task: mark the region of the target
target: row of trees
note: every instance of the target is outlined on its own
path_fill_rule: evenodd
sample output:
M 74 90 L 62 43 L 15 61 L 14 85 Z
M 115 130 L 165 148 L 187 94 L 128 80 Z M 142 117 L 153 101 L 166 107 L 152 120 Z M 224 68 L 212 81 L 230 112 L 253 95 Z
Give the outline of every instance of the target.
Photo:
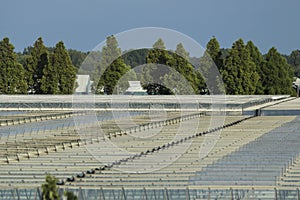
M 230 49 L 221 49 L 219 43 L 216 38 L 212 38 L 208 43 L 206 47 L 206 51 L 201 58 L 190 58 L 189 54 L 184 48 L 182 44 L 178 44 L 175 51 L 167 50 L 162 39 L 158 39 L 153 45 L 153 49 L 143 49 L 125 52 L 121 57 L 121 51 L 114 36 L 108 37 L 106 46 L 102 48 L 101 62 L 98 70 L 102 75 L 96 87 L 96 93 L 102 93 L 111 94 L 118 91 L 114 88 L 125 89 L 124 82 L 118 82 L 122 77 L 126 77 L 130 70 L 130 77 L 123 80 L 132 80 L 136 78 L 141 81 L 144 88 L 147 89 L 148 94 L 190 94 L 191 90 L 187 88 L 187 84 L 193 89 L 193 93 L 199 94 L 210 93 L 219 93 L 213 92 L 213 88 L 207 88 L 208 77 L 218 80 L 213 83 L 219 88 L 218 91 L 222 91 L 221 78 L 223 79 L 226 93 L 243 95 L 248 94 L 293 94 L 292 84 L 294 73 L 294 69 L 280 53 L 273 46 L 266 55 L 262 55 L 258 49 L 251 40 L 246 43 L 241 39 L 236 40 Z M 221 77 L 210 77 L 211 71 L 215 63 L 220 72 Z M 289 60 L 300 66 L 300 56 Z M 146 66 L 135 71 L 135 66 Z M 188 82 L 182 81 L 183 79 Z
M 290 55 L 287 56 L 286 54 L 285 56 L 289 64 L 294 68 L 295 72 L 295 77 L 300 77 L 300 50 L 295 50 L 293 51 L 292 51 Z
M 258 48 L 254 45 L 252 41 L 248 41 L 245 45 L 242 39 L 240 39 L 233 43 L 232 48 L 225 51 L 221 49 L 217 40 L 214 38 L 207 43 L 207 51 L 217 65 L 222 76 L 225 86 L 227 94 L 293 94 L 292 84 L 294 73 L 294 69 L 280 53 L 273 46 L 266 55 L 262 55 Z
M 175 53 L 166 49 L 165 45 L 162 39 L 160 39 L 153 45 L 153 49 L 143 49 L 128 51 L 121 55 L 121 50 L 118 46 L 118 42 L 114 36 L 109 36 L 107 39 L 106 46 L 103 47 L 101 54 L 101 63 L 96 71 L 101 75 L 96 86 L 96 93 L 100 94 L 103 93 L 110 94 L 124 92 L 128 86 L 128 80 L 140 80 L 144 88 L 147 89 L 148 94 L 190 94 L 196 92 L 198 95 L 200 90 L 204 88 L 204 80 L 199 71 L 195 71 L 189 60 L 189 53 L 186 52 L 182 44 L 178 44 Z M 191 86 L 187 91 L 187 85 Z M 179 81 L 181 80 L 188 80 L 185 82 Z
M 0 43 L 0 94 L 23 94 L 27 93 L 42 94 L 72 94 L 74 90 L 76 73 L 90 74 L 95 83 L 94 90 L 96 94 L 104 94 L 123 93 L 128 86 L 128 80 L 140 80 L 143 86 L 149 94 L 187 94 L 194 93 L 198 94 L 215 93 L 213 89 L 206 86 L 214 61 L 222 77 L 214 77 L 217 81 L 216 87 L 221 87 L 221 78 L 224 82 L 226 94 L 294 94 L 291 86 L 293 75 L 300 76 L 300 50 L 293 51 L 290 56 L 282 56 L 274 47 L 269 50 L 267 54 L 263 55 L 251 40 L 246 43 L 241 39 L 234 42 L 230 49 L 222 49 L 216 38 L 212 38 L 207 44 L 205 54 L 199 58 L 190 56 L 181 43 L 177 45 L 175 51 L 167 50 L 163 40 L 159 39 L 153 45 L 153 49 L 146 49 L 130 50 L 122 53 L 115 36 L 109 36 L 102 51 L 84 52 L 73 50 L 67 50 L 62 42 L 58 42 L 55 47 L 45 47 L 42 38 L 38 38 L 32 47 L 28 47 L 21 53 L 16 54 L 13 47 L 8 38 L 4 38 Z
M 76 70 L 65 47 L 63 42 L 58 42 L 54 48 L 52 48 L 52 52 L 49 52 L 48 48 L 44 45 L 42 38 L 38 38 L 33 47 L 27 49 L 23 56 L 17 55 L 14 51 L 14 46 L 10 43 L 8 38 L 4 38 L 0 43 L 0 94 L 25 94 L 29 93 L 36 94 L 72 94 L 76 77 Z

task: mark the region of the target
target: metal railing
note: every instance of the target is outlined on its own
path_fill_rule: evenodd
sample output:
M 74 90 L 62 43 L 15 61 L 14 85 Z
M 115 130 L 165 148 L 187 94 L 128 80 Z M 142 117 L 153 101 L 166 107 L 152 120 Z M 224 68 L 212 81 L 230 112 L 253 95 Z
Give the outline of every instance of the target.
M 254 188 L 256 187 L 248 188 L 197 188 L 197 189 L 188 187 L 184 188 L 168 188 L 168 187 L 157 189 L 148 188 L 130 189 L 122 187 L 118 189 L 108 189 L 100 187 L 99 188 L 89 189 L 84 189 L 60 188 L 58 191 L 61 198 L 63 197 L 64 191 L 68 191 L 72 192 L 81 200 L 103 200 L 101 199 L 110 200 L 138 199 L 155 200 L 169 200 L 174 199 L 178 200 L 207 199 L 228 199 L 232 200 L 249 199 L 261 199 L 268 200 L 281 199 L 300 200 L 299 188 L 286 189 L 282 188 Z M 41 188 L 34 188 L 32 189 L 0 189 L 0 195 L 1 199 L 6 200 L 22 199 L 31 200 L 38 200 L 42 199 L 42 192 Z

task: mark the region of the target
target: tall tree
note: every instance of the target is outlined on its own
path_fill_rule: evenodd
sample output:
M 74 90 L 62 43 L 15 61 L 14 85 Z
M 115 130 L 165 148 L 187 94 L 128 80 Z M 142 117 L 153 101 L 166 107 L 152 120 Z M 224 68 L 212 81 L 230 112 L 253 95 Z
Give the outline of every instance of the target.
M 60 92 L 62 94 L 71 94 L 74 92 L 74 88 L 76 77 L 76 69 L 74 65 L 73 65 L 67 50 L 66 49 L 63 42 L 61 41 L 56 45 L 53 56 L 53 61 L 52 65 L 58 68 L 58 72 L 60 76 L 59 82 Z
M 166 50 L 166 47 L 164 41 L 163 42 L 162 38 L 160 38 L 153 44 L 153 48 L 156 49 Z
M 183 58 L 188 61 L 190 60 L 189 56 L 189 52 L 186 51 L 182 43 L 179 43 L 176 47 L 175 53 Z
M 44 67 L 43 71 L 43 75 L 41 81 L 41 93 L 46 94 L 60 94 L 59 83 L 59 76 L 58 69 L 54 66 L 52 65 L 54 57 L 52 53 L 50 56 L 51 63 L 48 63 L 48 65 Z
M 265 93 L 268 94 L 292 94 L 293 92 L 291 85 L 292 87 L 292 82 L 293 72 L 294 74 L 292 67 L 287 63 L 286 59 L 282 57 L 276 48 L 272 47 L 268 52 L 266 56 L 266 62 L 263 71 L 263 72 L 268 75 L 264 78 L 263 83 L 264 86 L 265 84 Z
M 108 92 L 113 92 L 107 88 L 111 88 L 110 86 L 106 85 L 108 83 L 106 79 L 110 79 L 113 77 L 109 77 L 106 75 L 111 73 L 110 65 L 118 59 L 121 55 L 121 50 L 118 46 L 118 42 L 115 36 L 111 35 L 106 38 L 106 46 L 103 46 L 101 54 L 100 63 L 96 72 L 95 81 L 97 83 L 96 88 L 96 93 L 100 94 Z M 115 83 L 118 81 L 116 80 L 113 82 Z
M 75 66 L 73 66 L 69 55 L 62 41 L 61 41 L 56 44 L 53 54 L 51 57 L 51 63 L 46 66 L 43 71 L 42 88 L 44 93 L 49 94 L 72 94 L 74 91 L 74 85 L 76 77 L 76 70 Z
M 256 87 L 259 77 L 258 73 L 256 72 L 255 65 L 251 60 L 249 51 L 246 48 L 242 39 L 238 39 L 233 45 L 229 53 L 229 55 L 225 60 L 223 68 L 221 68 L 221 72 L 223 80 L 225 84 L 226 89 L 226 93 L 231 94 L 239 94 L 241 95 L 246 94 L 250 95 L 255 93 Z
M 161 78 L 166 74 L 169 72 L 168 65 L 167 67 L 167 62 L 171 59 L 170 52 L 166 50 L 165 44 L 161 38 L 160 38 L 153 44 L 153 48 L 148 51 L 148 56 L 147 54 L 146 61 L 147 65 L 143 68 L 143 75 L 141 78 L 142 85 L 149 91 L 153 91 L 153 86 L 156 88 L 155 91 L 168 91 L 159 87 L 163 87 Z M 150 93 L 157 94 L 156 92 L 152 92 Z M 150 88 L 147 87 L 152 87 Z
M 147 64 L 143 71 L 144 76 L 142 80 L 143 85 L 145 85 L 148 92 L 150 91 L 151 94 L 170 94 L 174 93 L 179 94 L 185 94 L 198 93 L 203 88 L 204 84 L 204 79 L 196 72 L 194 68 L 189 61 L 189 54 L 184 48 L 182 44 L 178 44 L 175 53 L 170 51 L 165 50 L 164 42 L 159 38 L 158 41 L 154 43 L 153 47 L 154 48 L 150 50 L 146 59 Z M 180 79 L 185 80 L 191 87 L 193 91 L 187 91 L 187 87 L 183 84 L 179 84 L 175 85 L 174 83 Z
M 0 43 L 0 94 L 22 94 L 27 92 L 27 87 L 26 83 L 24 79 L 24 73 L 25 73 L 24 69 L 21 64 L 18 63 L 16 59 L 16 55 L 14 51 L 14 46 L 10 43 L 8 38 L 4 38 Z
M 265 62 L 261 53 L 257 47 L 256 47 L 252 41 L 248 41 L 246 45 L 246 49 L 247 49 L 250 55 L 250 57 L 253 63 L 255 64 L 255 68 L 253 68 L 253 70 L 257 71 L 258 76 L 258 80 L 256 86 L 255 94 L 262 95 L 260 94 L 264 94 L 264 87 L 262 83 L 262 81 L 265 77 L 266 76 L 263 72 L 262 69 L 265 64 L 263 63 Z
M 126 65 L 121 57 L 119 57 L 110 64 L 109 66 L 104 72 L 100 80 L 99 80 L 96 93 L 100 94 L 104 93 L 105 94 L 119 94 L 119 93 L 124 91 L 125 88 L 119 88 L 118 82 L 122 77 L 124 75 L 131 69 L 130 66 Z M 122 84 L 119 86 L 123 86 Z
M 99 72 L 101 72 L 101 76 L 97 86 L 96 93 L 101 94 L 105 93 L 106 94 L 110 94 L 122 92 L 124 91 L 124 85 L 122 84 L 118 85 L 118 81 L 131 69 L 131 67 L 125 64 L 123 58 L 122 56 L 121 58 L 121 50 L 118 46 L 118 42 L 114 36 L 109 36 L 106 40 L 106 44 L 107 45 L 102 48 L 102 53 L 100 63 L 101 70 L 100 68 Z
M 219 77 L 217 73 L 216 75 L 216 68 L 220 69 L 223 65 L 222 66 L 223 61 L 221 57 L 221 52 L 219 43 L 215 37 L 214 37 L 207 43 L 206 48 L 206 50 L 202 56 L 201 55 L 199 66 L 197 69 L 198 72 L 202 74 L 204 79 L 207 84 L 208 87 L 206 92 L 202 92 L 205 93 L 218 94 L 222 93 L 220 89 L 223 89 L 220 84 L 221 83 L 220 76 Z
M 46 66 L 48 66 L 49 62 L 49 53 L 43 42 L 42 38 L 40 37 L 39 37 L 34 44 L 33 48 L 30 51 L 30 55 L 27 59 L 25 67 L 26 72 L 25 77 L 25 78 L 27 82 L 29 92 L 32 93 L 40 94 L 43 92 L 41 88 L 41 80 L 43 75 L 43 71 Z
M 220 62 L 220 56 L 221 52 L 220 51 L 220 45 L 216 38 L 214 37 L 207 43 L 206 47 L 206 51 L 210 56 L 217 66 L 218 68 L 222 67 L 219 65 L 223 63 Z
M 120 56 L 121 56 L 121 50 L 118 46 L 118 43 L 116 38 L 112 35 L 113 36 L 108 36 L 106 39 L 106 47 L 105 45 L 102 49 L 101 59 L 100 62 L 100 66 L 101 68 L 99 72 L 103 72 L 105 69 L 107 67 L 115 60 Z
M 290 55 L 288 57 L 288 63 L 292 66 L 293 66 L 295 71 L 295 75 L 296 77 L 300 77 L 300 50 L 296 50 L 292 51 Z
M 173 53 L 170 57 L 166 64 L 177 71 L 180 75 L 183 78 L 189 83 L 193 90 L 194 91 L 186 91 L 185 88 L 187 87 L 177 87 L 177 94 L 189 94 L 193 93 L 194 94 L 198 94 L 200 89 L 202 89 L 204 81 L 204 79 L 200 76 L 196 72 L 194 68 L 187 59 L 186 59 L 180 55 Z M 173 78 L 179 80 L 178 74 L 171 71 L 165 75 L 168 77 L 163 79 L 165 80 L 169 80 Z M 175 88 L 171 88 L 169 89 L 173 89 Z

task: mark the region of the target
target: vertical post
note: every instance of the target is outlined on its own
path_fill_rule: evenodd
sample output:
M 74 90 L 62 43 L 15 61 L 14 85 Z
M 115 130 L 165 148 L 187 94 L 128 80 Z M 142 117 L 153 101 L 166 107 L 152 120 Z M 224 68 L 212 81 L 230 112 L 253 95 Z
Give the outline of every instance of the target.
M 19 200 L 21 199 L 18 188 L 16 188 L 16 192 L 17 198 Z
M 79 189 L 78 199 L 80 199 L 84 200 L 85 199 L 83 194 L 82 189 L 80 186 Z
M 242 115 L 244 115 L 244 108 L 243 104 L 241 105 L 242 109 Z
M 190 200 L 190 194 L 188 186 L 186 189 L 186 200 Z
M 164 200 L 169 200 L 168 193 L 168 191 L 166 187 L 164 190 Z
M 125 200 L 126 200 L 126 195 L 124 187 L 122 187 L 122 192 L 124 199 Z
M 113 195 L 113 199 L 115 200 L 116 199 L 115 192 L 114 191 L 116 190 L 112 190 Z
M 299 188 L 296 189 L 297 195 L 297 200 L 300 200 Z
M 142 199 L 147 200 L 148 200 L 147 196 L 147 192 L 144 186 L 143 188 L 144 198 Z
M 17 199 L 15 197 L 15 193 L 13 189 L 10 190 L 10 191 L 14 200 Z
M 105 195 L 104 195 L 104 192 L 102 187 L 100 188 L 100 200 L 102 199 L 105 200 Z M 103 195 L 101 196 L 101 195 Z M 102 198 L 101 198 L 102 197 Z
M 277 190 L 278 189 L 274 188 L 274 199 L 277 200 L 278 199 L 277 196 Z
M 42 191 L 41 193 L 39 186 L 37 189 L 37 193 L 39 197 L 39 199 L 42 199 Z

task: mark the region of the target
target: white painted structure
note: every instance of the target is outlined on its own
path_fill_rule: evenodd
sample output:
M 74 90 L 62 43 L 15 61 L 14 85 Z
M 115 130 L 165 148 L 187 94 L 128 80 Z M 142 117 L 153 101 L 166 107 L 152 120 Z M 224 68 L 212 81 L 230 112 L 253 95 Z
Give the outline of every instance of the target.
M 90 76 L 88 75 L 77 75 L 76 83 L 77 87 L 75 90 L 75 94 L 89 94 L 91 93 L 91 89 L 92 81 L 90 80 Z
M 143 89 L 140 83 L 140 81 L 128 81 L 129 83 L 129 87 L 125 92 L 125 94 L 130 95 L 147 95 L 147 94 L 146 90 Z
M 300 79 L 299 78 L 295 78 L 297 79 L 293 82 L 293 87 L 295 88 L 297 93 L 297 97 L 300 97 Z

